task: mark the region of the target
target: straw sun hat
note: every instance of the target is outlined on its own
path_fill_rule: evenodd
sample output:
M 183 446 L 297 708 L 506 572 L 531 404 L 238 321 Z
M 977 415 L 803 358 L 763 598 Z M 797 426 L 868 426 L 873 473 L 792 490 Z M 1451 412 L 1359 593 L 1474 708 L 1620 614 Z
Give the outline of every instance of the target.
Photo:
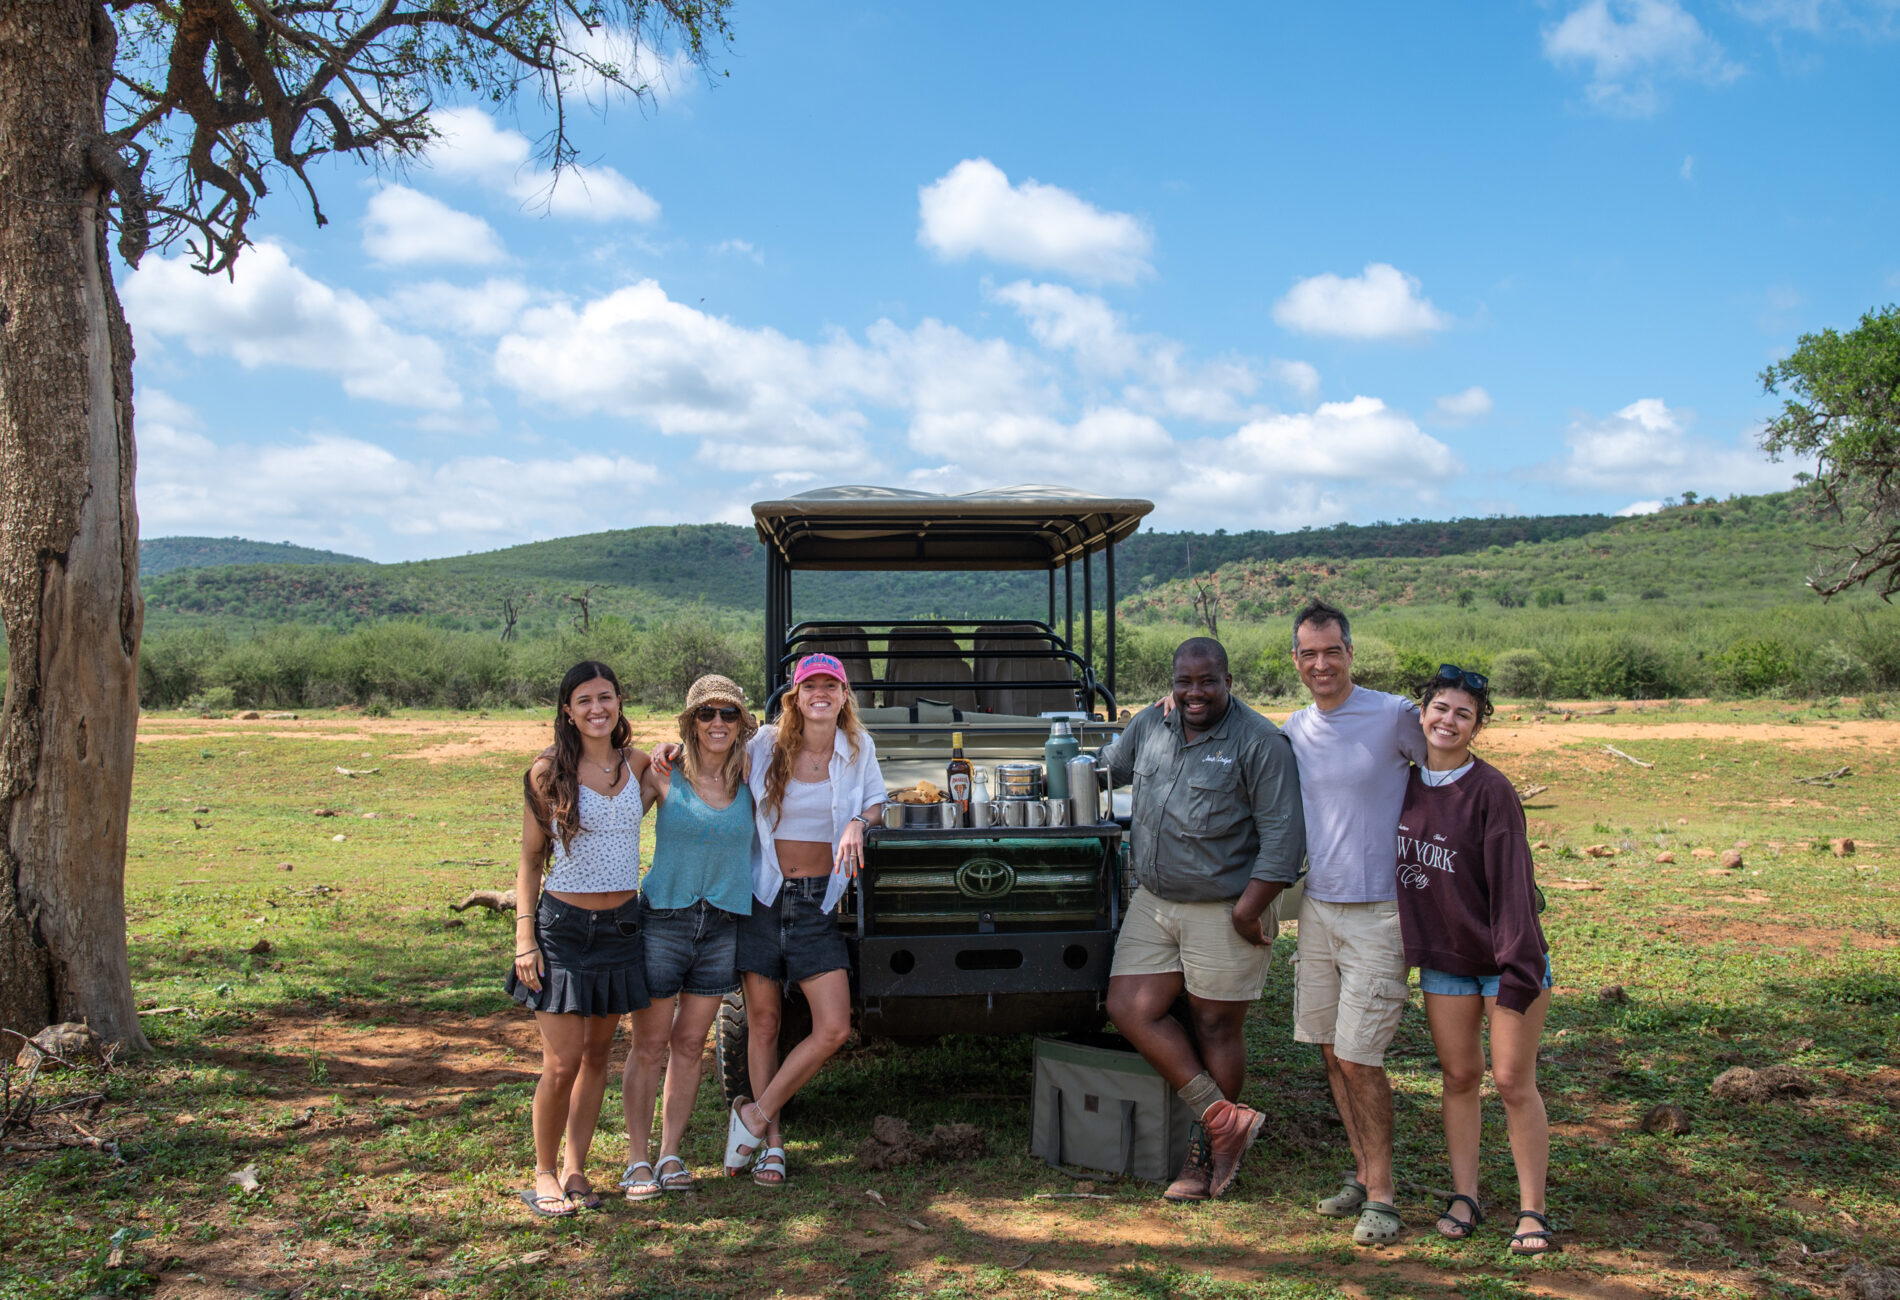
M 728 704 L 740 708 L 739 743 L 743 743 L 758 731 L 759 724 L 745 703 L 743 690 L 729 678 L 718 674 L 707 674 L 697 679 L 690 688 L 683 708 L 678 717 L 680 732 L 683 739 L 690 733 L 694 714 L 699 707 L 709 704 Z

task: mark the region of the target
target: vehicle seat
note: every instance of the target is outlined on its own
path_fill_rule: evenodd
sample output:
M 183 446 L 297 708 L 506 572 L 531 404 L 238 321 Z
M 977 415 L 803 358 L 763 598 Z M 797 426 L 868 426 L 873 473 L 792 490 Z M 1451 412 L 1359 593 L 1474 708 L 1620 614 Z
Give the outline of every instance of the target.
M 1010 652 L 997 658 L 979 653 L 975 658 L 975 681 L 997 683 L 1023 681 L 1074 680 L 1075 666 L 1056 655 L 1050 637 L 1032 624 L 992 624 L 977 627 L 974 640 L 975 651 Z M 1076 688 L 1026 687 L 980 691 L 985 707 L 997 713 L 1034 716 L 1047 711 L 1074 710 L 1078 708 Z
M 848 681 L 855 686 L 873 680 L 874 675 L 864 628 L 860 625 L 836 624 L 811 627 L 808 636 L 802 636 L 796 649 L 799 656 L 812 653 L 828 653 L 838 658 L 845 668 Z M 861 709 L 873 707 L 875 691 L 869 689 L 856 689 L 855 693 L 857 706 Z
M 892 657 L 887 661 L 886 683 L 970 683 L 974 680 L 969 661 L 963 657 L 962 648 L 948 632 L 924 631 L 909 632 L 899 630 L 890 634 L 890 650 L 914 653 L 921 652 L 927 657 L 906 658 Z M 885 704 L 906 707 L 921 699 L 938 701 L 959 709 L 974 712 L 980 708 L 976 693 L 968 688 L 957 689 L 952 686 L 924 684 L 914 689 L 901 689 L 893 686 L 885 691 Z

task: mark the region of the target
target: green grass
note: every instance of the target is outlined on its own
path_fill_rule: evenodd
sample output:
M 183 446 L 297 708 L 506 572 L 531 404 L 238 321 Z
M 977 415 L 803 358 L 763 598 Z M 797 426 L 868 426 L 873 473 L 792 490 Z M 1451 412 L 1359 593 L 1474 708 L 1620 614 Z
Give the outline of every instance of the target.
M 707 1084 L 687 1142 L 700 1194 L 553 1224 L 533 1222 L 512 1195 L 530 1169 L 527 1113 L 538 1058 L 530 1026 L 500 991 L 511 926 L 483 910 L 445 930 L 446 902 L 512 876 L 522 753 L 401 757 L 479 735 L 514 715 L 404 714 L 381 725 L 338 714 L 296 725 L 154 719 L 139 750 L 128 886 L 135 980 L 145 1005 L 188 1009 L 146 1020 L 156 1053 L 115 1075 L 112 1100 L 87 1126 L 118 1141 L 124 1164 L 92 1150 L 0 1155 L 0 1298 L 236 1292 L 280 1296 L 726 1295 L 1239 1297 L 1637 1295 L 1814 1297 L 1836 1294 L 1849 1263 L 1900 1264 L 1900 1078 L 1890 1060 L 1900 1033 L 1899 781 L 1890 760 L 1900 729 L 1763 703 L 1531 723 L 1523 705 L 1505 711 L 1492 750 L 1514 780 L 1550 785 L 1529 807 L 1558 981 L 1541 1074 L 1554 1127 L 1550 1202 L 1567 1250 L 1544 1261 L 1512 1260 L 1503 1249 L 1513 1184 L 1499 1108 L 1488 1104 L 1483 1177 L 1491 1224 L 1461 1246 L 1429 1237 L 1429 1188 L 1445 1184 L 1434 1062 L 1422 1015 L 1410 1011 L 1391 1052 L 1407 1242 L 1393 1251 L 1359 1252 L 1307 1209 L 1348 1161 L 1313 1050 L 1291 1042 L 1285 961 L 1249 1021 L 1249 1099 L 1272 1117 L 1233 1197 L 1208 1207 L 1163 1207 L 1149 1186 L 1094 1181 L 1110 1201 L 1033 1201 L 1077 1182 L 1028 1157 L 1028 1042 L 955 1038 L 926 1049 L 854 1044 L 809 1087 L 787 1118 L 794 1180 L 777 1193 L 716 1177 L 721 1103 Z M 971 1164 L 864 1174 L 854 1156 L 875 1114 L 982 1126 L 992 1154 Z M 1716 1101 L 1708 1083 L 1729 1066 L 1791 1061 L 1814 1081 L 1814 1096 L 1753 1108 Z M 614 1084 L 590 1167 L 605 1184 L 625 1157 Z M 1695 1126 L 1686 1138 L 1645 1137 L 1634 1122 L 1662 1100 L 1683 1105 Z M 1761 735 L 1662 736 L 1639 731 L 1658 722 L 1763 726 Z M 1608 725 L 1649 770 L 1602 754 L 1602 739 L 1558 730 Z M 1693 853 L 1740 843 L 1746 864 L 1733 876 Z M 1855 773 L 1833 787 L 1797 785 L 1796 778 L 1846 765 Z M 110 1237 L 124 1228 L 148 1234 L 110 1268 Z M 79 1095 L 91 1082 L 55 1074 L 43 1096 Z M 224 1176 L 252 1163 L 263 1186 L 240 1192 Z M 1851 859 L 1824 849 L 1841 834 L 1862 841 Z M 1626 1005 L 1597 999 L 1612 982 L 1630 990 Z M 336 766 L 383 769 L 351 781 Z

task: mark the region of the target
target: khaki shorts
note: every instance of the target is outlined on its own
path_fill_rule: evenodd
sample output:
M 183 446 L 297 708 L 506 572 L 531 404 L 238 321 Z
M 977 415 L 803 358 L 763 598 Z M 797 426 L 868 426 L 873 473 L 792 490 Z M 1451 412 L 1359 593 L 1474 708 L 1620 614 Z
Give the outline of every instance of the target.
M 1294 975 L 1294 1036 L 1297 1041 L 1332 1045 L 1336 1057 L 1359 1065 L 1381 1066 L 1409 998 L 1399 918 L 1396 901 L 1338 904 L 1305 897 L 1299 919 Z
M 1181 973 L 1188 995 L 1211 1001 L 1252 1001 L 1259 998 L 1264 985 L 1278 922 L 1273 908 L 1260 920 L 1268 945 L 1255 947 L 1242 938 L 1232 926 L 1233 901 L 1170 903 L 1139 887 L 1130 901 L 1114 952 L 1111 976 Z

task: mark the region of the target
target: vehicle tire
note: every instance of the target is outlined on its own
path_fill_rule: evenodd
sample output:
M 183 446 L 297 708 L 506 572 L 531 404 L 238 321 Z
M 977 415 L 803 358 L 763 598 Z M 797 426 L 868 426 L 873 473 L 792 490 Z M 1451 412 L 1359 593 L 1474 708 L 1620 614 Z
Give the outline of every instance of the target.
M 723 996 L 715 1021 L 715 1061 L 724 1099 L 728 1109 L 740 1096 L 749 1096 L 751 1091 L 748 1070 L 747 1017 L 742 993 L 734 992 Z
M 715 1021 L 715 1061 L 723 1095 L 728 1108 L 738 1097 L 751 1097 L 748 1059 L 748 1020 L 742 991 L 723 996 Z M 810 1011 L 801 991 L 795 987 L 783 1005 L 779 1044 L 780 1061 L 800 1041 L 810 1034 L 812 1026 Z

